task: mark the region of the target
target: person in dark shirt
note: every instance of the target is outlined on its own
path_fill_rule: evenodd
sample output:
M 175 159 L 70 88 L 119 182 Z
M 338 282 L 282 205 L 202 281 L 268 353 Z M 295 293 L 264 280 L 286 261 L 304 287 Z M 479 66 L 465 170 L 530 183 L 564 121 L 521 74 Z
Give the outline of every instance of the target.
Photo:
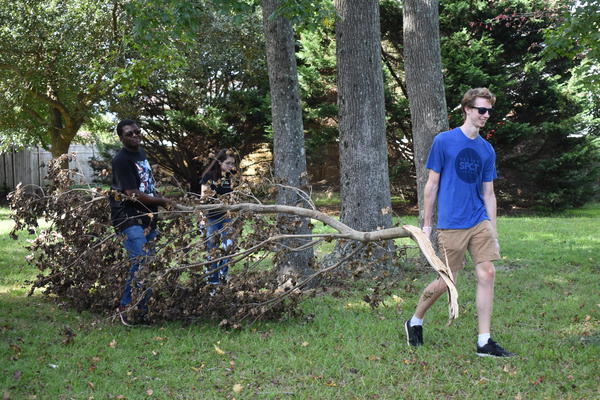
M 227 149 L 222 149 L 215 157 L 201 176 L 201 198 L 215 198 L 232 192 L 232 174 L 235 173 L 235 158 L 232 152 Z M 229 231 L 226 224 L 232 221 L 221 211 L 209 211 L 207 215 L 207 247 L 209 251 L 214 248 L 220 245 L 223 250 L 227 250 L 233 243 L 229 237 Z M 208 283 L 216 285 L 227 279 L 228 265 L 229 260 L 225 259 L 217 263 L 214 263 L 209 266 L 209 270 L 213 270 L 217 268 L 222 267 L 208 277 Z
M 123 245 L 127 252 L 131 263 L 128 278 L 123 292 L 120 299 L 118 311 L 123 324 L 127 325 L 131 324 L 125 313 L 132 300 L 132 284 L 135 279 L 136 272 L 147 262 L 147 258 L 152 252 L 152 245 L 157 235 L 156 226 L 158 206 L 169 208 L 171 201 L 158 195 L 155 190 L 155 182 L 144 150 L 141 146 L 142 133 L 136 122 L 132 120 L 121 120 L 117 126 L 116 130 L 123 147 L 112 160 L 112 193 L 110 197 L 111 219 L 116 231 L 124 236 Z M 138 307 L 144 314 L 147 310 L 147 303 L 150 291 L 148 290 L 143 299 L 139 302 Z

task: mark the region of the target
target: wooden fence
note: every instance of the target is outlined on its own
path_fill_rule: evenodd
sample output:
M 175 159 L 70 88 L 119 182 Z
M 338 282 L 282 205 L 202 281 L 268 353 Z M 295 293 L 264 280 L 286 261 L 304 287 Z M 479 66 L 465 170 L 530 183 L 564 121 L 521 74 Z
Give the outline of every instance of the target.
M 18 183 L 27 184 L 32 184 L 42 186 L 46 186 L 47 164 L 52 158 L 51 153 L 40 147 L 36 147 L 17 151 L 8 152 L 0 154 L 0 188 L 14 189 Z M 76 179 L 77 183 L 83 184 L 92 182 L 94 173 L 88 162 L 92 157 L 99 157 L 98 150 L 93 146 L 89 146 L 77 144 L 72 144 L 69 149 L 69 154 L 75 154 L 75 159 L 69 162 L 69 168 L 76 168 L 79 173 Z

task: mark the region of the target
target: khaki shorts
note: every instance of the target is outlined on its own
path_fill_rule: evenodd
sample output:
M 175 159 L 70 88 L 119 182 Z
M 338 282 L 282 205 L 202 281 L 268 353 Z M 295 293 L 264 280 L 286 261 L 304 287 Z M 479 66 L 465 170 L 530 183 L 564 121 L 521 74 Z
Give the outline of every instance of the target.
M 457 271 L 465 267 L 465 253 L 468 250 L 475 265 L 483 262 L 496 260 L 500 259 L 499 250 L 494 232 L 490 220 L 484 220 L 473 227 L 466 229 L 452 229 L 438 230 L 438 236 L 440 247 L 440 257 L 444 262 L 448 261 L 448 265 L 452 271 Z

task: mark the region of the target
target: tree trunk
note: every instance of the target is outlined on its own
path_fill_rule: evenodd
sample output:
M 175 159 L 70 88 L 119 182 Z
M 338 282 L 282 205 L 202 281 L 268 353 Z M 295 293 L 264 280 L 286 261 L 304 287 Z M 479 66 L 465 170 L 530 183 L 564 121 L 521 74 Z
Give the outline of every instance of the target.
M 437 0 L 405 0 L 403 14 L 404 51 L 406 82 L 411 115 L 414 150 L 414 160 L 416 169 L 420 224 L 423 219 L 424 188 L 428 175 L 425 163 L 435 135 L 442 131 L 448 130 L 448 119 L 442 71 L 439 31 L 439 15 L 438 10 L 439 4 Z M 432 224 L 436 223 L 437 218 L 435 216 Z
M 66 124 L 62 115 L 59 110 L 51 107 L 51 113 L 52 125 L 49 130 L 50 142 L 50 151 L 53 158 L 57 158 L 64 154 L 68 153 L 70 144 L 78 132 L 82 124 L 78 122 Z M 64 168 L 68 168 L 68 161 L 64 161 L 62 167 Z
M 280 4 L 280 0 L 263 0 L 262 5 L 268 70 L 272 107 L 272 123 L 274 135 L 274 166 L 277 183 L 281 185 L 278 190 L 277 203 L 283 205 L 300 205 L 305 203 L 294 188 L 307 189 L 306 161 L 304 143 L 304 134 L 295 51 L 294 31 L 288 19 L 280 17 L 272 18 L 273 13 Z M 276 267 L 280 278 L 290 275 L 307 276 L 312 270 L 314 253 L 312 248 L 297 252 L 280 252 L 276 261 Z M 289 216 L 280 213 L 277 218 L 278 224 L 283 233 L 310 234 L 309 219 Z M 308 239 L 289 239 L 284 245 L 294 248 L 305 244 Z
M 339 126 L 340 138 L 339 145 L 340 152 L 341 221 L 354 229 L 367 231 L 391 227 L 391 204 L 385 120 L 385 112 L 379 13 L 379 2 L 372 0 L 334 0 L 338 16 L 336 27 L 336 47 L 338 84 Z

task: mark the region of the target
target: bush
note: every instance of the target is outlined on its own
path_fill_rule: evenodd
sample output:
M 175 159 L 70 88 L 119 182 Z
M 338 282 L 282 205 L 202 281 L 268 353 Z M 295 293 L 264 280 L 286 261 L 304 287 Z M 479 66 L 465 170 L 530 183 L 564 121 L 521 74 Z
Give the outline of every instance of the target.
M 500 126 L 490 139 L 497 151 L 497 165 L 499 177 L 496 184 L 500 206 L 532 207 L 550 210 L 561 210 L 572 207 L 579 207 L 592 199 L 599 193 L 598 180 L 600 176 L 600 149 L 596 140 L 589 136 L 572 136 L 566 124 L 548 123 L 535 127 L 528 124 L 508 122 Z

